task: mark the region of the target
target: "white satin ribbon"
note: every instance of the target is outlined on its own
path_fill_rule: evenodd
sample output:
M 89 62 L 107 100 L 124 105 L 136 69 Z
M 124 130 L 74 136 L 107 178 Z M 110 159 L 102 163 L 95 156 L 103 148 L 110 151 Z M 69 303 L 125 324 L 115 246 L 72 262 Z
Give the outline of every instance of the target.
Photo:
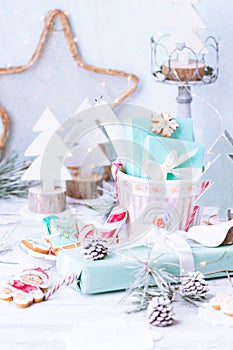
M 195 267 L 193 253 L 192 255 L 192 250 L 190 246 L 186 240 L 187 235 L 185 231 L 174 231 L 173 233 L 169 233 L 163 229 L 159 229 L 154 232 L 156 238 L 155 239 L 153 249 L 162 253 L 173 252 L 177 254 L 179 258 L 180 266 L 180 273 L 182 274 L 185 272 L 193 272 Z
M 190 178 L 197 178 L 202 174 L 202 169 L 198 168 L 176 168 L 187 160 L 191 158 L 198 152 L 198 148 L 195 149 L 179 156 L 175 150 L 171 150 L 168 155 L 164 163 L 160 164 L 155 161 L 146 159 L 143 164 L 147 175 L 153 180 L 157 180 L 166 179 L 168 173 L 172 174 L 177 177 L 181 179 Z

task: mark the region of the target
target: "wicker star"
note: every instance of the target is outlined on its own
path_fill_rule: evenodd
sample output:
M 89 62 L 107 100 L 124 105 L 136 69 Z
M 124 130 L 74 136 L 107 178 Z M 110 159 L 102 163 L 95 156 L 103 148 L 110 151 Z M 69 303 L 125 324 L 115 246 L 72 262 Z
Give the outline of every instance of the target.
M 56 18 L 61 22 L 62 28 L 67 45 L 72 56 L 74 60 L 78 65 L 80 67 L 90 72 L 95 73 L 114 76 L 118 76 L 126 78 L 130 83 L 126 90 L 125 90 L 121 96 L 115 98 L 111 106 L 113 108 L 123 102 L 127 98 L 132 95 L 137 88 L 139 79 L 135 74 L 134 74 L 119 70 L 98 67 L 89 64 L 83 61 L 79 53 L 79 50 L 77 44 L 77 38 L 73 37 L 71 25 L 69 21 L 67 13 L 58 9 L 54 9 L 49 12 L 45 19 L 45 24 L 38 43 L 36 48 L 31 57 L 29 61 L 25 64 L 13 67 L 9 67 L 5 68 L 0 67 L 0 75 L 3 75 L 20 73 L 29 69 L 30 69 L 37 60 L 41 54 L 45 46 L 46 42 L 49 37 L 50 32 L 53 30 L 54 22 Z M 10 119 L 8 115 L 2 106 L 0 106 L 0 122 L 2 122 L 3 130 L 2 134 L 0 136 L 0 150 L 2 149 L 5 143 Z
M 152 114 L 151 117 L 152 126 L 151 127 L 151 131 L 157 134 L 161 134 L 161 135 L 166 137 L 170 137 L 175 130 L 179 127 L 178 123 L 173 119 L 170 113 L 166 112 L 164 113 L 160 113 Z

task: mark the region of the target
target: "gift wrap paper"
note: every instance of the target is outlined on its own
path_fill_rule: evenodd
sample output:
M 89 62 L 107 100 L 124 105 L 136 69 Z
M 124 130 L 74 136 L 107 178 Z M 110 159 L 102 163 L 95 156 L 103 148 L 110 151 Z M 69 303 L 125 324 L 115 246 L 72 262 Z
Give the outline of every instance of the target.
M 147 160 L 152 160 L 160 164 L 165 164 L 167 158 L 170 152 L 173 151 L 177 152 L 177 157 L 182 156 L 191 152 L 195 151 L 197 152 L 188 159 L 175 167 L 175 169 L 184 168 L 188 169 L 188 177 L 192 176 L 192 169 L 200 169 L 200 175 L 203 167 L 204 153 L 204 146 L 195 142 L 193 142 L 168 138 L 160 138 L 152 136 L 147 136 L 144 146 L 147 151 Z M 170 180 L 175 179 L 179 179 L 172 174 L 167 173 L 166 178 Z
M 148 260 L 149 249 L 143 246 L 120 250 L 110 251 L 107 257 L 101 260 L 93 261 L 86 260 L 81 256 L 79 248 L 69 250 L 64 250 L 60 252 L 57 258 L 57 273 L 63 277 L 74 272 L 77 276 L 77 290 L 79 290 L 84 294 L 91 294 L 123 290 L 127 289 L 134 280 L 139 270 L 143 268 L 143 264 L 138 262 L 137 258 L 145 262 Z M 214 248 L 209 248 L 201 246 L 193 246 L 192 251 L 194 260 L 195 270 L 204 273 L 202 274 L 224 270 L 231 270 L 233 263 L 233 246 L 225 246 Z M 179 258 L 177 254 L 173 252 L 169 253 L 162 253 L 157 251 L 153 251 L 150 255 L 150 260 L 154 258 L 157 262 L 157 269 L 162 268 L 166 271 L 178 276 L 182 273 L 179 266 Z M 206 276 L 206 278 L 213 278 L 226 276 L 226 273 L 219 272 L 214 274 Z
M 149 135 L 155 138 L 164 139 L 164 137 L 151 131 L 151 119 L 144 117 L 136 117 L 128 120 L 124 127 L 125 137 L 126 139 L 132 142 L 127 146 L 132 149 L 126 149 L 126 158 L 127 160 L 125 165 L 126 167 L 127 174 L 138 177 L 144 177 L 144 173 L 141 162 L 145 148 L 144 147 L 145 141 L 148 135 Z M 171 139 L 176 139 L 188 141 L 193 141 L 193 126 L 191 118 L 178 118 L 174 119 L 179 125 L 175 132 L 171 135 Z

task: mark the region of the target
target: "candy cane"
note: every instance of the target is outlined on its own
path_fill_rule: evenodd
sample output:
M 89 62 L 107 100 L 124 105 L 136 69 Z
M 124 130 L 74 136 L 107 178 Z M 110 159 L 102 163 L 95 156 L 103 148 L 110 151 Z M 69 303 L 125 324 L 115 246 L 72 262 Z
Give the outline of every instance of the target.
M 187 232 L 191 226 L 194 220 L 196 214 L 200 207 L 198 206 L 194 206 L 193 210 L 189 218 L 184 230 L 185 231 Z
M 123 164 L 121 163 L 114 163 L 112 164 L 116 166 L 115 175 L 115 184 L 116 200 L 116 205 L 119 205 L 119 198 L 118 183 L 118 172 L 120 168 L 121 168 Z
M 76 278 L 76 275 L 74 273 L 70 273 L 72 274 L 67 275 L 64 279 L 60 280 L 57 284 L 48 290 L 45 296 L 45 300 L 46 300 L 58 290 L 59 290 L 61 287 L 66 286 L 73 284 Z
M 194 220 L 195 216 L 196 215 L 198 210 L 200 209 L 200 207 L 196 205 L 195 207 L 194 205 L 193 211 L 190 216 L 184 230 L 185 231 L 187 232 L 191 226 Z M 206 181 L 203 186 L 203 191 L 206 190 L 209 185 L 209 181 Z

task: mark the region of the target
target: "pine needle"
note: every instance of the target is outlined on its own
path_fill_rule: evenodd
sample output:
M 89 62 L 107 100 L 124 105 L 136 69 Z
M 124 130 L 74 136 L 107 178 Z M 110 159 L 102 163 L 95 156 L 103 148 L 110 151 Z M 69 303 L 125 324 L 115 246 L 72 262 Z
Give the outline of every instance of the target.
M 26 197 L 28 188 L 28 185 L 22 182 L 21 178 L 25 170 L 26 166 L 25 161 L 20 161 L 16 152 L 12 152 L 9 156 L 0 160 L 0 199 L 7 199 L 13 197 Z
M 148 255 L 146 260 L 142 260 L 138 258 L 130 251 L 128 252 L 130 261 L 130 256 L 134 255 L 133 264 L 137 266 L 135 266 L 135 275 L 134 279 L 121 300 L 121 302 L 126 303 L 127 300 L 130 303 L 131 307 L 124 312 L 128 313 L 132 313 L 140 311 L 146 309 L 151 299 L 156 296 L 163 296 L 175 301 L 176 297 L 181 298 L 185 301 L 197 305 L 197 302 L 202 302 L 206 300 L 206 296 L 197 294 L 187 295 L 182 294 L 179 287 L 180 283 L 179 277 L 172 274 L 164 270 L 164 268 L 158 267 L 156 263 L 156 259 L 151 259 L 151 250 L 152 249 L 148 248 Z M 165 265 L 169 265 L 168 263 Z

